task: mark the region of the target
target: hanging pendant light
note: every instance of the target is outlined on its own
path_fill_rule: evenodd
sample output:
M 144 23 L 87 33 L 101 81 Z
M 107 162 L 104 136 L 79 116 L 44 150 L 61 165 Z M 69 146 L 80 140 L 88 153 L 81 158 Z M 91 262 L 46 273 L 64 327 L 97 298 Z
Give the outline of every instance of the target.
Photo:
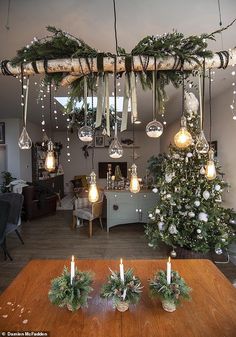
M 23 128 L 18 142 L 18 146 L 23 150 L 27 150 L 31 148 L 32 146 L 32 142 L 31 138 L 30 138 L 26 128 L 27 116 L 28 97 L 29 85 L 29 76 L 27 79 L 26 89 L 26 93 L 25 100 L 24 99 L 24 93 L 23 88 L 24 90 L 23 81 L 23 68 L 22 70 L 21 80 L 22 92 L 21 96 L 22 102 Z
M 56 165 L 56 161 L 54 151 L 54 145 L 51 139 L 48 140 L 48 148 L 46 157 L 45 162 L 45 168 L 48 172 L 52 172 L 55 171 Z M 51 137 L 52 139 L 52 92 L 51 83 L 50 81 L 49 90 L 49 107 L 50 125 L 50 129 Z
M 182 95 L 182 110 L 181 125 L 180 129 L 176 135 L 174 137 L 174 142 L 177 148 L 183 149 L 186 148 L 192 144 L 192 137 L 190 133 L 188 132 L 187 127 L 187 123 L 186 118 L 184 115 L 184 72 L 183 74 L 183 78 Z
M 114 159 L 118 159 L 122 157 L 123 155 L 123 149 L 121 144 L 118 139 L 117 132 L 117 103 L 116 84 L 116 61 L 117 59 L 115 55 L 114 60 L 114 101 L 115 119 L 115 129 L 114 138 L 109 147 L 109 148 L 108 152 L 110 157 Z
M 131 173 L 130 186 L 129 188 L 130 192 L 134 193 L 138 193 L 140 190 L 140 186 L 137 174 L 137 168 L 136 164 L 133 163 L 131 167 Z
M 216 170 L 214 160 L 214 150 L 211 148 L 208 153 L 209 157 L 209 159 L 208 159 L 205 171 L 205 175 L 208 180 L 214 180 L 216 177 Z
M 88 198 L 91 203 L 97 202 L 99 198 L 99 194 L 96 182 L 96 175 L 94 171 L 92 171 L 90 175 L 90 183 L 89 187 Z
M 146 133 L 148 137 L 154 138 L 158 138 L 162 135 L 163 131 L 163 125 L 158 121 L 157 120 L 157 103 L 156 86 L 157 82 L 156 61 L 156 57 L 155 59 L 155 72 L 154 70 L 152 74 L 153 76 L 153 120 L 147 124 L 146 129 Z
M 205 172 L 205 175 L 208 180 L 214 180 L 216 177 L 216 169 L 214 161 L 214 151 L 211 147 L 208 153 L 208 159 Z M 211 145 L 212 135 L 212 119 L 211 100 L 211 69 L 209 69 L 209 106 L 210 124 L 210 143 Z
M 84 75 L 84 117 L 85 125 L 79 129 L 78 134 L 79 139 L 83 142 L 91 142 L 93 139 L 93 131 L 92 127 L 87 125 L 87 116 L 88 112 L 87 107 L 87 79 Z
M 203 68 L 203 94 L 201 97 L 201 85 L 200 74 L 199 77 L 199 90 L 200 110 L 200 132 L 197 138 L 197 141 L 195 146 L 196 152 L 202 154 L 206 154 L 209 150 L 209 145 L 205 136 L 203 129 L 203 120 L 205 108 L 205 101 L 204 97 L 205 93 L 205 61 L 204 59 Z
M 55 162 L 54 147 L 53 143 L 50 139 L 48 143 L 48 147 L 45 163 L 45 168 L 48 172 L 52 172 L 55 171 Z
M 183 149 L 191 145 L 192 143 L 192 138 L 191 134 L 187 131 L 187 126 L 186 117 L 182 116 L 181 119 L 181 125 L 180 129 L 176 135 L 174 137 L 174 142 L 177 147 L 181 149 Z

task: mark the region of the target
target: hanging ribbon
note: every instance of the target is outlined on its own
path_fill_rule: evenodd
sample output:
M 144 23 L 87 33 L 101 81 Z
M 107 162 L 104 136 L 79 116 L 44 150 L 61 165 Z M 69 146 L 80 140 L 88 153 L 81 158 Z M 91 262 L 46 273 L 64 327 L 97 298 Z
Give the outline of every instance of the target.
M 137 100 L 136 83 L 136 79 L 135 74 L 136 73 L 132 72 L 130 74 L 130 81 L 131 99 L 131 112 L 132 110 L 131 121 L 132 123 L 136 120 L 138 119 L 137 104 Z
M 125 78 L 124 91 L 123 108 L 122 117 L 121 128 L 121 132 L 127 129 L 128 115 L 128 107 L 130 96 L 130 78 L 129 73 L 126 73 Z
M 106 123 L 106 132 L 109 137 L 110 137 L 110 113 L 109 96 L 109 77 L 108 73 L 105 73 L 104 77 L 105 91 L 105 105 Z
M 29 85 L 29 77 L 27 78 L 26 87 L 25 101 L 24 110 L 24 127 L 26 127 L 27 116 L 28 102 Z
M 102 119 L 102 115 L 104 110 L 104 94 L 105 96 L 104 90 L 104 86 L 103 73 L 99 73 L 98 78 L 98 82 L 97 99 L 97 103 L 96 120 L 95 127 L 97 128 L 101 126 Z

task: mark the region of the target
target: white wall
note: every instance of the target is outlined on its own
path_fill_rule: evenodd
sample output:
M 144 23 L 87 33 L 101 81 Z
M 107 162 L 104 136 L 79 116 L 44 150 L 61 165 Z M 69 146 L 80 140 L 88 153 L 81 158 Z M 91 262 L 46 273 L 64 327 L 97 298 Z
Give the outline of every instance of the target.
M 20 119 L 1 119 L 0 121 L 5 123 L 5 131 L 6 153 L 6 170 L 10 172 L 13 177 L 22 179 L 28 181 L 32 181 L 32 171 L 31 150 L 20 150 L 18 143 L 19 138 L 22 130 L 22 124 Z M 39 141 L 42 139 L 40 126 L 34 124 L 29 122 L 27 125 L 27 129 L 30 136 L 33 142 Z
M 67 193 L 70 187 L 69 181 L 72 180 L 75 175 L 88 175 L 91 171 L 91 161 L 92 149 L 89 150 L 89 157 L 85 160 L 83 153 L 82 148 L 84 144 L 79 140 L 76 133 L 70 135 L 70 144 L 71 162 L 67 162 L 66 147 L 66 132 L 55 132 L 54 135 L 55 141 L 59 141 L 63 143 L 63 148 L 61 154 L 60 160 L 62 164 L 64 171 L 65 190 Z M 135 152 L 141 156 L 135 161 L 138 167 L 138 173 L 139 177 L 144 177 L 147 165 L 147 160 L 153 155 L 157 155 L 160 151 L 160 140 L 149 139 L 144 130 L 142 131 L 135 131 L 135 140 L 136 144 L 139 148 L 135 149 Z M 116 161 L 111 159 L 108 155 L 108 148 L 95 148 L 95 152 L 94 163 L 96 175 L 98 172 L 98 162 L 107 162 Z M 128 161 L 128 168 L 132 163 L 132 149 L 125 148 L 123 157 L 117 161 Z M 122 137 L 122 139 L 131 138 L 132 140 L 132 132 L 123 132 L 119 138 Z M 103 179 L 99 181 L 100 186 L 105 186 L 106 181 Z

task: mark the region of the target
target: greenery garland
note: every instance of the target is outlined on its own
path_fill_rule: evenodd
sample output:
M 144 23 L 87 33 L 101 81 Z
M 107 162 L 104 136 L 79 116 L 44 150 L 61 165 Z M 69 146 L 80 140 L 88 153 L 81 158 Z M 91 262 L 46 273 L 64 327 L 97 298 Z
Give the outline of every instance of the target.
M 138 55 L 149 57 L 166 58 L 170 56 L 175 57 L 177 65 L 181 65 L 185 62 L 195 61 L 199 64 L 199 58 L 203 58 L 212 57 L 213 53 L 208 48 L 207 40 L 215 40 L 215 35 L 229 28 L 235 21 L 235 20 L 227 26 L 210 34 L 202 34 L 199 36 L 192 35 L 186 38 L 183 33 L 175 31 L 159 36 L 148 36 L 142 39 L 133 49 L 131 53 L 127 53 L 123 48 L 118 48 L 119 55 L 132 57 Z M 86 58 L 91 59 L 98 56 L 98 51 L 86 44 L 83 40 L 52 26 L 46 26 L 47 29 L 52 35 L 39 39 L 34 38 L 31 45 L 24 47 L 17 51 L 17 55 L 10 61 L 15 65 L 19 65 L 25 62 L 31 62 L 44 59 L 47 60 L 51 59 L 70 58 Z M 177 89 L 182 82 L 183 75 L 181 71 L 174 69 L 172 70 L 158 71 L 158 75 L 157 88 L 160 112 L 164 113 L 164 104 L 167 99 L 165 88 L 168 84 L 172 83 Z M 73 82 L 71 85 L 70 97 L 67 110 L 70 112 L 73 105 L 74 101 L 83 97 L 83 76 Z M 136 75 L 139 76 L 143 89 L 152 88 L 152 72 L 146 71 L 144 66 L 144 70 Z M 69 73 L 51 73 L 45 75 L 44 80 L 48 83 L 52 83 L 53 80 L 56 85 L 59 85 L 64 76 Z M 89 88 L 96 89 L 95 85 L 97 73 L 87 75 Z M 186 80 L 191 74 L 194 75 L 195 71 L 184 71 Z M 105 56 L 115 56 L 110 53 L 101 53 Z

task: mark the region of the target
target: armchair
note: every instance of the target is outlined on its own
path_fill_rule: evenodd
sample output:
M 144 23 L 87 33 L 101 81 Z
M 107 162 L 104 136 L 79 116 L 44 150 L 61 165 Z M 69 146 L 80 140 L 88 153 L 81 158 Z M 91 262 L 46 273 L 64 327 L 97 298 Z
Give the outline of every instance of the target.
M 84 189 L 80 189 L 80 193 L 78 194 L 78 198 L 76 198 L 74 204 L 73 217 L 73 221 L 72 226 L 74 230 L 76 228 L 77 218 L 84 220 L 88 220 L 89 224 L 89 237 L 93 236 L 92 235 L 92 231 L 93 221 L 94 220 L 98 218 L 100 223 L 100 225 L 103 230 L 102 217 L 103 203 L 103 199 L 104 195 L 102 191 L 99 192 L 100 196 L 99 195 L 99 200 L 95 203 L 90 203 L 88 199 L 88 191 Z

